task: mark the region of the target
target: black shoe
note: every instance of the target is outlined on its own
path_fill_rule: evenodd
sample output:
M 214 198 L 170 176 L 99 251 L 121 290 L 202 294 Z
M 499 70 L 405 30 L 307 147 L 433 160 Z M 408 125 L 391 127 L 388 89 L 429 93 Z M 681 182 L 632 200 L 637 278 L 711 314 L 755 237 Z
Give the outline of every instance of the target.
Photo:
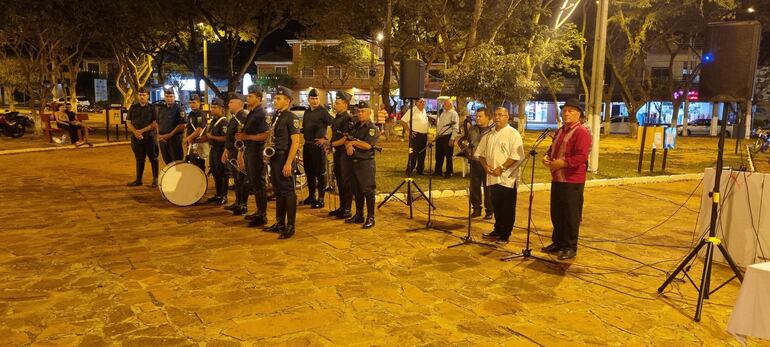
M 269 227 L 263 229 L 264 232 L 271 232 L 278 233 L 282 233 L 285 227 L 285 225 L 276 223 L 277 224 L 274 224 Z
M 335 216 L 338 219 L 347 219 L 351 217 L 352 217 L 352 213 L 348 210 L 343 210 Z
M 364 219 L 363 215 L 355 215 L 345 219 L 345 223 L 358 223 L 356 224 L 364 223 L 365 219 Z
M 215 203 L 221 200 L 221 196 L 218 196 L 216 195 L 209 198 L 205 201 L 205 203 L 210 204 Z
M 157 188 L 158 186 L 157 182 L 155 181 L 154 181 L 148 186 L 151 188 Z
M 487 233 L 483 233 L 482 236 L 483 238 L 494 239 L 498 239 L 502 236 L 501 235 L 493 230 L 493 231 Z
M 328 216 L 332 217 L 336 217 L 342 210 L 343 209 L 339 208 L 338 209 L 331 211 L 328 214 Z
M 279 239 L 287 239 L 292 237 L 295 233 L 295 226 L 293 225 L 286 225 L 279 237 Z
M 322 200 L 316 200 L 316 201 L 312 203 L 310 208 L 312 209 L 316 209 L 323 208 L 324 206 L 324 201 Z
M 375 226 L 375 222 L 374 217 L 368 217 L 362 226 L 362 229 L 367 229 L 371 228 Z
M 244 218 L 245 220 L 250 221 L 257 217 L 258 216 L 258 212 L 254 212 L 254 213 L 246 215 Z
M 222 209 L 229 211 L 232 211 L 239 207 L 240 206 L 236 203 L 234 203 L 232 204 L 227 206 Z
M 561 249 L 558 245 L 552 243 L 552 244 L 542 248 L 542 252 L 549 253 L 559 253 Z
M 453 173 L 446 173 L 442 176 L 447 179 L 448 179 L 452 177 L 453 175 Z
M 509 243 L 509 239 L 507 238 L 502 238 L 502 237 L 495 241 L 498 244 L 504 245 Z
M 239 216 L 237 215 L 243 215 L 247 213 L 248 211 L 248 209 L 244 206 L 238 206 L 238 207 L 232 210 L 233 215 Z
M 262 226 L 266 224 L 267 224 L 267 219 L 265 215 L 261 214 L 256 216 L 256 217 L 249 221 L 248 226 L 251 227 L 255 227 Z
M 489 212 L 488 214 L 487 212 L 483 218 L 485 220 L 489 220 L 493 219 L 494 215 L 493 213 Z
M 125 186 L 129 187 L 133 187 L 140 186 L 143 184 L 139 181 L 133 181 L 129 183 Z
M 306 199 L 301 202 L 301 205 L 311 205 L 316 201 L 313 196 L 308 196 Z
M 556 258 L 559 260 L 568 260 L 576 257 L 576 250 L 572 249 L 562 249 L 559 253 L 558 257 Z
M 473 213 L 472 211 L 471 216 L 473 218 L 482 216 L 481 215 L 481 211 L 479 210 L 473 210 Z
M 223 196 L 219 198 L 219 200 L 214 203 L 214 204 L 218 206 L 225 205 L 228 201 L 228 200 L 227 196 Z

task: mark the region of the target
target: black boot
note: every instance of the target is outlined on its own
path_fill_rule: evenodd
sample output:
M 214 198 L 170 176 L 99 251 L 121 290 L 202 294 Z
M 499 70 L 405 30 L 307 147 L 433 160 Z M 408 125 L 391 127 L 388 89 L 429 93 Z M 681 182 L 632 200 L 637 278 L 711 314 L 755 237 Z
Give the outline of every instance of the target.
M 323 189 L 319 187 L 318 192 L 318 198 L 315 202 L 315 203 L 311 205 L 311 209 L 316 209 L 323 208 L 324 206 L 324 191 Z
M 239 205 L 236 200 L 236 202 L 230 205 L 224 207 L 223 209 L 226 210 L 231 211 L 237 208 Z
M 367 229 L 372 227 L 375 225 L 374 220 L 374 213 L 375 207 L 374 203 L 375 201 L 374 192 L 371 192 L 365 195 L 365 200 L 367 207 L 367 215 L 366 220 L 362 226 L 363 229 Z
M 284 197 L 285 201 L 286 209 L 286 219 L 287 217 L 286 225 L 283 231 L 279 237 L 281 239 L 286 239 L 290 238 L 294 235 L 295 231 L 296 208 L 297 204 L 295 195 L 290 195 L 292 196 Z
M 279 196 L 276 200 L 276 223 L 271 226 L 264 229 L 263 231 L 268 232 L 282 233 L 285 227 L 284 219 L 286 206 L 286 203 L 284 199 Z
M 354 215 L 349 218 L 345 219 L 345 223 L 357 223 L 359 224 L 364 222 L 363 212 L 363 208 L 364 198 L 360 194 L 356 194 L 355 197 L 356 212 L 355 215 Z
M 352 215 L 351 211 L 343 209 L 343 210 L 340 211 L 336 216 L 337 219 L 347 219 L 351 217 Z
M 228 198 L 227 195 L 223 195 L 225 196 L 221 196 L 219 200 L 215 202 L 215 205 L 221 206 L 219 205 L 224 205 L 228 202 Z
M 336 209 L 329 212 L 328 215 L 328 216 L 333 217 L 335 217 L 343 211 L 342 207 L 340 207 Z

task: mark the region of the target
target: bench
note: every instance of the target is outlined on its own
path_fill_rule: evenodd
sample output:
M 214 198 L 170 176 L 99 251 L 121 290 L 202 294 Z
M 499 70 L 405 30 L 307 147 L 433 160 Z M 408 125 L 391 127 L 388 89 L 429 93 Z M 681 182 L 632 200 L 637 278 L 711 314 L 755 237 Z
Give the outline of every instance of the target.
M 49 143 L 53 143 L 53 133 L 61 133 L 61 130 L 55 120 L 52 114 L 46 114 L 41 114 L 40 117 L 45 137 L 48 139 Z M 88 113 L 76 113 L 76 120 L 82 122 L 89 119 Z

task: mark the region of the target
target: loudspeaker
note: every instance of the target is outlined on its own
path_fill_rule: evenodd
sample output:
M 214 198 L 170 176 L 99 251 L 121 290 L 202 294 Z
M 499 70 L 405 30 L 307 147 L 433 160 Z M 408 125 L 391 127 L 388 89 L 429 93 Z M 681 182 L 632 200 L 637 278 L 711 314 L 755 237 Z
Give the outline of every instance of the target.
M 699 93 L 699 98 L 711 101 L 728 101 L 751 100 L 753 93 L 754 80 L 757 63 L 761 30 L 761 24 L 756 21 L 737 21 L 731 22 L 709 23 L 707 26 L 704 51 L 701 63 L 701 71 Z
M 400 96 L 401 100 L 410 99 L 418 99 L 424 96 L 425 64 L 425 63 L 419 60 L 407 59 L 402 59 L 400 62 L 400 78 L 399 82 Z

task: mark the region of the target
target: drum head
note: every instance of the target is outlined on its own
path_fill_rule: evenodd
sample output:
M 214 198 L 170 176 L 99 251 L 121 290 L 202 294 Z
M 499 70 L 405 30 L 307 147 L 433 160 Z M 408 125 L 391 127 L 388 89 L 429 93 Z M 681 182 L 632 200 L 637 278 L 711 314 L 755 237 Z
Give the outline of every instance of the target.
M 205 174 L 199 167 L 186 162 L 178 161 L 167 165 L 159 176 L 159 182 L 158 187 L 163 197 L 170 202 L 178 206 L 189 206 L 194 204 L 200 200 L 204 195 L 207 189 L 207 179 Z

